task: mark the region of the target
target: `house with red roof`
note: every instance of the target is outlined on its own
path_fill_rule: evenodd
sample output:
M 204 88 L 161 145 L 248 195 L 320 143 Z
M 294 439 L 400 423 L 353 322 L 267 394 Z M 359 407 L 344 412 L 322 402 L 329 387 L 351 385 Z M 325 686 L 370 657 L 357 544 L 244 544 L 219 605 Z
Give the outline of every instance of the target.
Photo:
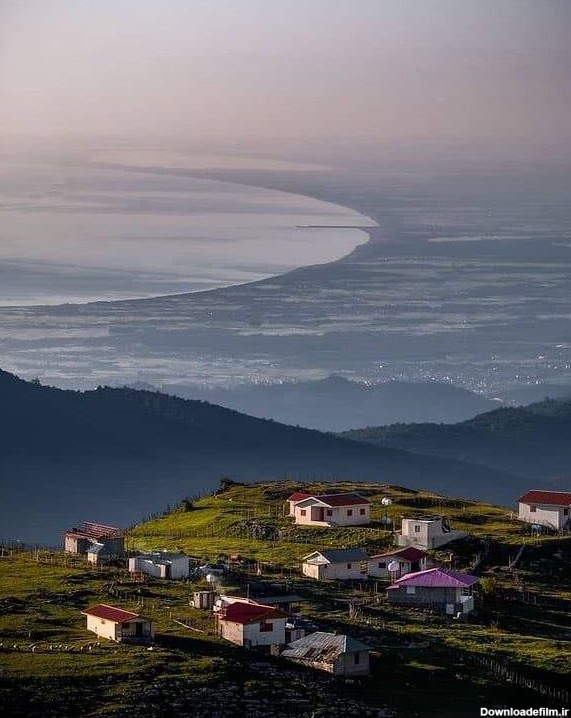
M 287 614 L 270 606 L 246 602 L 238 600 L 221 607 L 220 611 L 216 614 L 217 630 L 218 635 L 234 644 L 248 648 L 252 648 L 260 646 L 270 646 L 276 644 L 283 645 L 286 641 L 286 632 L 285 625 L 288 618 Z
M 119 642 L 140 643 L 150 643 L 155 637 L 155 628 L 152 621 L 136 613 L 105 604 L 98 604 L 81 612 L 87 617 L 87 630 L 94 632 L 99 637 Z
M 427 553 L 412 546 L 393 550 L 385 553 L 370 556 L 368 560 L 368 575 L 375 578 L 392 579 L 398 578 L 412 572 L 424 571 L 427 567 Z
M 310 497 L 311 495 L 310 493 L 299 491 L 292 493 L 286 500 L 289 505 L 289 516 L 294 516 L 295 504 L 300 501 Z
M 465 615 L 472 611 L 474 607 L 473 586 L 479 581 L 478 577 L 444 568 L 439 567 L 408 574 L 394 581 L 387 589 L 388 603 L 429 609 L 441 613 L 458 616 Z
M 290 507 L 290 513 L 294 518 L 296 524 L 315 526 L 338 526 L 361 525 L 370 523 L 370 513 L 371 501 L 355 492 L 314 495 L 302 495 L 298 492 L 289 497 Z
M 530 523 L 545 526 L 557 530 L 568 530 L 571 526 L 571 492 L 539 490 L 530 490 L 518 499 L 519 507 L 518 515 L 519 519 Z

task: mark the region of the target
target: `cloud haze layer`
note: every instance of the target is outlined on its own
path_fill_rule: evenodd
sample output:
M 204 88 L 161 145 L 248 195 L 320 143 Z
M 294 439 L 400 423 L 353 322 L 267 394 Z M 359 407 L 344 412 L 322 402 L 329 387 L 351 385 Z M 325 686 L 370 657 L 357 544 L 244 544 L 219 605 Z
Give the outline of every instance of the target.
M 547 143 L 569 138 L 571 94 L 571 4 L 566 0 L 408 0 L 169 0 L 168 4 L 149 0 L 2 0 L 0 7 L 0 131 L 22 135 L 125 135 L 234 138 L 275 137 L 279 138 L 344 136 L 385 140 L 418 138 L 459 139 L 514 137 L 527 142 Z

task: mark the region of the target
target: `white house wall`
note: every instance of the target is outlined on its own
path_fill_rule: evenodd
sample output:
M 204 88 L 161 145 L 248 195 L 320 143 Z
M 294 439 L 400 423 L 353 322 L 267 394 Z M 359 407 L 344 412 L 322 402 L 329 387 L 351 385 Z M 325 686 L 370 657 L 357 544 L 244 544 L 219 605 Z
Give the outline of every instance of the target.
M 300 525 L 327 526 L 335 525 L 340 526 L 361 525 L 370 523 L 370 504 L 363 505 L 335 507 L 329 508 L 321 505 L 295 506 L 294 511 L 295 523 Z
M 285 644 L 285 618 L 271 619 L 264 623 L 272 623 L 272 631 L 266 631 L 262 632 L 260 629 L 260 622 L 255 622 L 247 624 L 236 623 L 231 621 L 220 620 L 219 624 L 221 637 L 237 645 L 250 647 L 259 646 L 269 646 L 273 644 Z
M 366 577 L 366 570 L 363 574 L 361 571 L 361 561 L 348 562 L 329 564 L 318 564 L 304 563 L 302 566 L 302 573 L 312 578 L 319 580 L 341 580 L 362 579 Z
M 159 567 L 150 561 L 142 559 L 138 557 L 134 557 L 129 559 L 129 572 L 140 572 L 159 578 L 161 577 L 160 565 Z
M 87 617 L 87 630 L 94 632 L 98 637 L 116 641 L 116 629 L 118 628 L 118 624 L 109 620 L 89 615 Z
M 389 579 L 394 578 L 388 570 L 388 565 L 395 560 L 399 565 L 399 570 L 397 574 L 397 579 L 412 571 L 412 564 L 410 561 L 401 559 L 397 556 L 389 556 L 384 558 L 374 559 L 369 559 L 368 564 L 368 575 L 372 577 Z M 416 562 L 419 566 L 416 570 L 421 571 L 427 569 L 427 557 L 422 557 Z M 384 563 L 384 567 L 380 567 L 378 563 Z
M 454 540 L 465 537 L 467 533 L 459 531 L 443 531 L 441 520 L 426 521 L 411 519 L 402 519 L 401 533 L 397 535 L 396 539 L 399 546 L 413 546 L 423 549 L 430 549 L 437 548 Z
M 370 670 L 369 651 L 360 651 L 362 652 L 354 653 L 342 654 L 334 664 L 334 671 L 335 675 L 348 676 L 364 676 L 369 674 Z
M 258 646 L 269 646 L 273 644 L 285 644 L 285 628 L 286 618 L 280 618 L 278 619 L 269 619 L 264 623 L 272 625 L 272 630 L 261 632 L 261 623 L 257 622 L 244 625 L 244 637 L 245 645 Z M 245 643 L 249 640 L 249 644 Z
M 519 518 L 524 521 L 544 525 L 556 529 L 561 529 L 569 519 L 569 515 L 564 514 L 565 507 L 545 504 L 530 505 L 519 502 Z M 536 511 L 531 511 L 532 506 L 535 506 Z
M 156 563 L 152 560 L 144 557 L 133 557 L 129 559 L 129 572 L 141 572 L 159 578 L 166 578 L 168 566 L 163 563 Z M 188 577 L 189 573 L 189 561 L 188 557 L 182 557 L 179 559 L 173 559 L 170 563 L 170 579 L 180 579 Z

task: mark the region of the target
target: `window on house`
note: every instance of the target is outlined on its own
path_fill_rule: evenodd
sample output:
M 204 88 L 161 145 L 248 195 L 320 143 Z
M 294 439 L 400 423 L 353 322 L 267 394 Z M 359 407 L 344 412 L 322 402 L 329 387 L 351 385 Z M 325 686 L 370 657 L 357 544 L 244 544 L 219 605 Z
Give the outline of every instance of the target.
M 260 624 L 260 632 L 272 632 L 273 630 L 273 623 L 269 622 L 264 622 Z
M 360 515 L 365 515 L 366 511 L 365 508 L 361 508 L 360 511 Z
M 386 562 L 379 562 L 378 565 L 378 567 L 383 569 L 386 568 Z
M 406 589 L 406 593 L 412 595 L 416 593 L 416 587 L 414 586 L 407 586 Z
M 530 512 L 536 512 L 536 506 L 530 506 Z
M 566 507 L 563 511 L 563 515 L 565 516 L 569 515 L 569 509 L 567 508 Z
M 360 663 L 360 656 L 359 652 L 356 652 L 354 655 L 354 661 L 355 665 L 356 665 Z
M 352 516 L 353 512 L 350 508 L 348 511 L 347 509 L 347 516 Z
M 327 509 L 326 511 L 326 515 L 328 516 L 332 516 L 333 515 L 333 511 L 331 509 Z
M 306 512 L 307 513 L 305 509 L 301 509 L 303 510 L 300 510 L 301 516 L 306 516 Z
M 352 564 L 351 563 L 347 563 L 347 569 L 351 569 L 352 568 Z

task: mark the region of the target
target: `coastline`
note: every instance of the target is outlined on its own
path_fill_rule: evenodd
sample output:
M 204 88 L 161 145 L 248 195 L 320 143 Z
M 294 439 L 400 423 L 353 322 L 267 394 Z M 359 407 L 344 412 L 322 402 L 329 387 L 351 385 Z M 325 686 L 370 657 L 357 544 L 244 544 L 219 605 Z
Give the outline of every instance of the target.
M 236 286 L 245 286 L 277 277 L 299 269 L 328 264 L 341 260 L 369 242 L 371 238 L 370 230 L 379 227 L 374 219 L 350 207 L 309 193 L 279 188 L 244 177 L 244 171 L 233 177 L 235 170 L 215 170 L 218 177 L 204 177 L 204 170 L 185 170 L 167 167 L 145 167 L 99 163 L 87 165 L 83 162 L 66 162 L 66 167 L 94 170 L 107 170 L 138 175 L 182 177 L 200 182 L 208 181 L 240 190 L 252 189 L 267 192 L 269 202 L 274 196 L 288 195 L 299 200 L 299 206 L 294 202 L 282 208 L 269 206 L 270 224 L 254 223 L 250 232 L 253 238 L 244 246 L 244 225 L 233 224 L 223 227 L 228 234 L 235 232 L 222 249 L 217 244 L 219 228 L 213 226 L 212 254 L 205 271 L 191 261 L 185 260 L 192 272 L 175 274 L 162 267 L 131 269 L 87 265 L 83 267 L 25 258 L 21 261 L 4 259 L 4 273 L 14 268 L 28 276 L 31 286 L 37 281 L 38 300 L 22 301 L 18 291 L 11 299 L 8 290 L 6 300 L 0 302 L 1 309 L 61 307 L 157 300 L 205 293 Z M 332 217 L 342 218 L 344 212 L 356 215 L 355 222 L 324 223 L 316 216 L 316 222 L 303 222 L 302 215 L 325 213 L 329 205 Z M 67 282 L 72 272 L 77 272 L 78 297 L 64 281 L 62 292 L 57 291 L 58 276 L 63 276 Z M 308 232 L 329 231 L 331 238 L 314 243 L 307 241 Z M 114 276 L 115 287 L 122 274 L 126 280 L 119 291 L 106 288 L 108 278 Z M 273 218 L 286 218 L 293 213 L 299 216 L 292 224 L 272 225 Z M 186 247 L 180 247 L 191 259 L 197 251 L 193 246 L 194 238 L 191 232 Z M 164 251 L 160 243 L 164 235 L 157 234 L 154 239 L 153 253 Z M 169 291 L 153 290 L 152 284 L 172 285 Z M 265 197 L 261 194 L 260 217 L 266 216 Z M 167 235 L 165 256 L 171 251 L 173 239 Z M 283 171 L 273 169 L 271 173 L 278 184 Z M 103 278 L 101 293 L 97 291 L 98 276 Z M 226 252 L 235 258 L 233 262 L 226 262 Z M 44 285 L 50 281 L 53 288 L 46 292 Z M 87 292 L 81 284 L 82 276 L 86 278 Z M 208 228 L 197 226 L 207 236 Z M 299 261 L 289 261 L 300 253 Z M 180 261 L 177 268 L 183 268 L 185 263 Z M 236 198 L 230 195 L 230 200 L 236 204 Z M 204 239 L 204 246 L 209 245 L 210 240 Z M 304 201 L 316 203 L 304 206 Z M 127 296 L 129 284 L 134 284 Z M 235 241 L 235 246 L 230 246 L 229 241 Z M 299 237 L 292 236 L 299 230 Z

